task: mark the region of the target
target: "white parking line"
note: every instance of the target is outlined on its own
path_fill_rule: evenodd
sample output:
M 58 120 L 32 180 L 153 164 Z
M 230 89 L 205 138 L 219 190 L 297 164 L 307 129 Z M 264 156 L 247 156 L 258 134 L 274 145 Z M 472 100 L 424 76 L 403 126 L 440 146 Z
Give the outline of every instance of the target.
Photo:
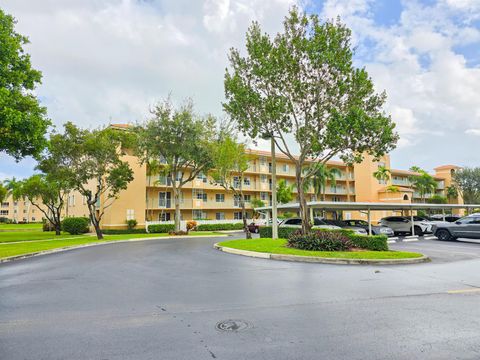
M 405 242 L 415 242 L 420 240 L 417 238 L 406 238 L 402 241 Z
M 437 240 L 437 237 L 433 236 L 427 236 L 429 237 L 424 237 L 424 240 Z
M 396 243 L 396 241 L 394 240 L 387 240 L 387 243 L 392 244 L 392 243 Z

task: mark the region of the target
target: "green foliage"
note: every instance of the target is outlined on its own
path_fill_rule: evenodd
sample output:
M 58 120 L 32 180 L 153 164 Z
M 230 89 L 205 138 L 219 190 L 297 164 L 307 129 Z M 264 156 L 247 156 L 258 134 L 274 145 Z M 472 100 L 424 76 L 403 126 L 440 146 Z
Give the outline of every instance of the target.
M 336 168 L 329 168 L 326 164 L 322 163 L 315 163 L 310 165 L 306 173 L 311 173 L 310 178 L 306 179 L 304 189 L 306 192 L 310 186 L 310 184 L 313 188 L 314 192 L 317 196 L 321 196 L 321 200 L 324 201 L 326 192 L 327 184 L 328 180 L 332 186 L 336 186 L 336 178 L 340 175 L 340 171 Z
M 459 194 L 458 190 L 457 189 L 454 185 L 451 185 L 447 187 L 445 192 L 446 194 L 447 199 L 454 199 L 458 198 Z
M 154 159 L 163 159 L 159 172 L 164 175 L 171 181 L 173 189 L 173 201 L 176 213 L 175 220 L 176 231 L 180 231 L 180 195 L 182 187 L 188 182 L 193 180 L 201 173 L 205 173 L 213 167 L 212 153 L 215 131 L 215 120 L 212 116 L 200 117 L 194 113 L 193 105 L 189 100 L 175 110 L 169 99 L 162 103 L 158 104 L 152 112 L 152 118 L 145 123 L 134 127 L 135 139 L 135 153 L 143 163 L 149 163 Z M 188 173 L 184 171 L 188 167 Z
M 373 177 L 379 181 L 388 181 L 390 178 L 390 170 L 388 169 L 384 166 L 378 166 L 378 169 L 373 173 Z
M 475 204 L 480 203 L 480 167 L 472 168 L 467 167 L 456 171 L 453 176 L 454 183 L 456 188 L 462 197 L 466 204 Z
M 231 230 L 242 230 L 243 228 L 243 223 L 223 223 L 219 224 L 204 224 L 198 225 L 196 230 L 199 231 L 210 231 Z
M 304 233 L 309 227 L 309 218 L 304 191 L 304 179 L 309 178 L 313 171 L 302 174 L 308 159 L 312 158 L 323 164 L 336 155 L 348 163 L 360 162 L 366 152 L 377 158 L 393 149 L 399 137 L 394 131 L 395 125 L 382 109 L 386 98 L 385 94 L 375 94 L 374 86 L 365 69 L 357 69 L 352 64 L 351 31 L 338 21 L 321 23 L 318 15 L 299 12 L 295 6 L 284 21 L 284 31 L 271 38 L 256 21 L 249 28 L 246 37 L 246 57 L 242 56 L 240 51 L 232 49 L 229 55 L 230 67 L 226 72 L 224 81 L 226 101 L 223 105 L 238 130 L 255 139 L 266 136 L 272 137 L 278 149 L 296 164 L 296 183 Z M 289 145 L 291 134 L 297 144 Z M 293 149 L 299 153 L 297 158 L 290 153 Z
M 32 93 L 36 86 L 41 83 L 41 72 L 32 68 L 29 54 L 25 53 L 23 47 L 29 42 L 28 38 L 15 32 L 15 21 L 13 17 L 6 14 L 0 9 L 0 42 L 1 46 L 0 57 L 0 152 L 4 151 L 18 160 L 28 155 L 36 155 L 45 147 L 45 134 L 50 123 L 46 116 L 46 108 L 40 106 L 38 100 Z
M 278 237 L 287 239 L 290 235 L 298 230 L 297 228 L 287 227 L 278 227 Z M 270 226 L 260 226 L 259 229 L 260 238 L 272 238 L 272 227 Z
M 387 244 L 388 237 L 384 235 L 371 235 L 373 236 L 366 235 L 354 234 L 354 233 L 350 235 L 350 240 L 355 247 L 375 251 L 388 251 L 388 242 Z
M 297 215 L 293 212 L 285 211 L 287 212 L 283 212 L 279 217 L 284 218 L 289 218 L 294 217 Z
M 389 185 L 388 187 L 387 185 L 386 191 L 389 192 L 394 193 L 398 193 L 400 190 L 398 186 L 394 185 Z
M 409 180 L 412 185 L 416 191 L 420 194 L 421 199 L 425 202 L 425 197 L 427 194 L 434 193 L 438 185 L 433 176 L 432 176 L 422 169 L 417 166 L 414 166 L 409 169 L 419 174 L 418 175 L 410 176 Z
M 6 187 L 1 183 L 0 184 L 0 203 L 4 202 L 5 198 L 6 199 L 8 191 Z
M 126 220 L 126 222 L 128 230 L 130 230 L 134 229 L 137 225 L 137 220 L 133 219 L 129 219 L 131 220 Z
M 303 250 L 316 251 L 347 251 L 353 246 L 348 236 L 340 232 L 328 231 L 312 231 L 306 234 L 303 234 L 299 231 L 291 234 L 287 241 L 287 246 L 290 247 Z
M 173 232 L 175 229 L 175 225 L 173 224 L 157 224 L 153 225 L 149 225 L 148 228 L 148 232 L 151 233 L 166 233 Z
M 285 179 L 280 179 L 277 184 L 277 201 L 282 204 L 291 203 L 294 197 L 293 192 L 294 185 L 288 185 Z
M 448 202 L 447 197 L 442 196 L 437 194 L 434 194 L 433 196 L 428 199 L 427 200 L 428 203 L 437 204 L 447 204 Z
M 64 125 L 64 134 L 55 133 L 51 135 L 46 152 L 40 157 L 37 169 L 48 174 L 51 170 L 55 174 L 55 178 L 61 178 L 72 188 L 80 193 L 85 199 L 92 223 L 99 239 L 103 238 L 99 224 L 107 208 L 111 205 L 121 191 L 127 188 L 128 184 L 133 180 L 133 172 L 127 162 L 122 160 L 122 147 L 128 138 L 125 132 L 108 128 L 89 130 L 81 129 L 69 122 Z
M 66 217 L 62 222 L 62 230 L 72 235 L 76 235 L 86 233 L 90 230 L 89 229 L 90 222 L 89 218 L 83 217 Z

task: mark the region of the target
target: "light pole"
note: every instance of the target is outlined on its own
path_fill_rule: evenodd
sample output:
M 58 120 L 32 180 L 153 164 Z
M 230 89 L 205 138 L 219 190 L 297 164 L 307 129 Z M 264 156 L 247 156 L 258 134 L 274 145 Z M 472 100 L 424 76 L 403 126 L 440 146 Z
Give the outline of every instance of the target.
M 272 168 L 271 170 L 272 182 L 272 238 L 277 240 L 278 236 L 278 232 L 277 211 L 277 207 L 276 184 L 276 169 L 275 146 L 275 142 L 273 136 L 274 135 L 270 135 L 271 143 Z

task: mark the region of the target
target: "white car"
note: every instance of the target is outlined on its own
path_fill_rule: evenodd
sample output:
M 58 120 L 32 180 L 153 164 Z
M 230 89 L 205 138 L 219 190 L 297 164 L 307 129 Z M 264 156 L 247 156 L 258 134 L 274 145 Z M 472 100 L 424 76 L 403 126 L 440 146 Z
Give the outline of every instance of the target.
M 288 218 L 279 224 L 280 227 L 292 227 L 299 228 L 302 226 L 302 222 L 301 218 Z M 317 228 L 320 229 L 341 229 L 339 226 L 331 225 L 326 224 L 321 218 L 314 218 L 313 229 Z
M 421 236 L 425 233 L 431 233 L 433 224 L 429 221 L 419 217 L 414 216 L 414 234 L 412 234 L 412 226 L 410 217 L 396 216 L 389 216 L 391 217 L 382 218 L 379 222 L 380 225 L 389 227 L 393 230 L 395 234 L 403 234 L 407 233 L 413 235 L 417 235 Z

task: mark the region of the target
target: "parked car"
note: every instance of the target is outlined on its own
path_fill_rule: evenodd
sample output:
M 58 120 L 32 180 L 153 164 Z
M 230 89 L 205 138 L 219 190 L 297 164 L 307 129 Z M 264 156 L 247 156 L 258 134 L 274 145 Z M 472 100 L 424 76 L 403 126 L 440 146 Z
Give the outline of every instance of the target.
M 431 233 L 432 231 L 433 223 L 427 220 L 423 220 L 419 217 L 414 217 L 414 234 L 412 234 L 412 229 L 410 217 L 394 216 L 382 218 L 379 222 L 380 225 L 389 227 L 393 230 L 395 234 L 409 234 L 422 236 L 425 233 Z
M 282 227 L 296 227 L 300 228 L 302 226 L 302 222 L 301 218 L 288 218 L 281 222 L 279 226 Z M 314 219 L 313 228 L 334 229 L 340 229 L 340 227 L 335 225 L 330 225 L 326 223 L 323 219 L 316 217 Z
M 389 237 L 391 237 L 395 235 L 393 230 L 389 227 L 381 225 L 375 225 L 371 225 L 373 235 L 386 235 Z M 365 229 L 368 234 L 368 232 L 369 226 L 367 221 L 363 220 L 345 220 L 343 221 L 349 225 L 349 226 L 358 227 Z
M 480 214 L 474 214 L 462 218 L 453 223 L 444 222 L 433 225 L 433 232 L 436 237 L 440 240 L 446 241 L 449 240 L 455 240 L 458 238 L 463 238 L 480 239 Z
M 332 225 L 337 226 L 344 229 L 348 229 L 353 231 L 358 234 L 365 235 L 367 235 L 367 231 L 362 227 L 352 226 L 350 225 L 346 222 L 341 220 L 337 220 L 323 219 L 328 225 Z
M 448 222 L 450 223 L 455 222 L 461 219 L 461 217 L 457 215 L 445 215 L 445 220 L 444 217 L 442 214 L 436 214 L 431 216 L 430 215 L 430 220 L 434 222 L 444 222 L 442 221 Z

